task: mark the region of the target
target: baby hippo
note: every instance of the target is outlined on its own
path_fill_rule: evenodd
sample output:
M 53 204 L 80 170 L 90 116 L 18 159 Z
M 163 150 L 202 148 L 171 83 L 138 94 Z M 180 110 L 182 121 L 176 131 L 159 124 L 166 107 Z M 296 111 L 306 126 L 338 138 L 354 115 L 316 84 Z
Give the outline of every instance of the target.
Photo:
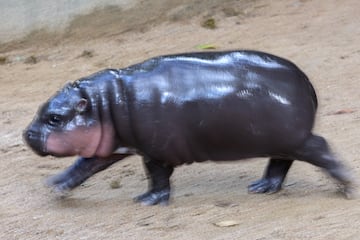
M 150 181 L 148 191 L 134 199 L 144 205 L 167 204 L 170 196 L 170 178 L 176 166 L 209 160 L 216 161 L 231 161 L 259 157 L 271 158 L 261 179 L 249 185 L 248 190 L 252 193 L 273 193 L 279 191 L 288 171 L 294 160 L 304 161 L 323 169 L 343 186 L 345 194 L 351 193 L 352 183 L 349 174 L 331 152 L 325 139 L 312 133 L 317 106 L 317 99 L 314 89 L 306 76 L 296 65 L 285 59 L 266 53 L 254 51 L 228 51 L 226 52 L 211 52 L 189 53 L 156 57 L 123 69 L 107 69 L 68 84 L 42 105 L 34 119 L 24 132 L 24 139 L 34 152 L 42 156 L 51 155 L 59 157 L 79 155 L 76 162 L 63 172 L 49 179 L 48 184 L 60 192 L 71 190 L 96 173 L 105 169 L 114 163 L 130 155 L 137 154 L 141 155 Z

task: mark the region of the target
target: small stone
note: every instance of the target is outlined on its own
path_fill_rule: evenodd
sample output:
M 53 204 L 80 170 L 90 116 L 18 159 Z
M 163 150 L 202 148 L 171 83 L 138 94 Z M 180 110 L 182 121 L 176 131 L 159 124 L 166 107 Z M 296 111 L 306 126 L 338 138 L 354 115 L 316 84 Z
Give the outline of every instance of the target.
M 219 227 L 231 227 L 241 224 L 237 221 L 233 220 L 223 220 L 225 221 L 221 221 L 213 224 L 216 226 Z
M 5 56 L 0 56 L 0 65 L 3 65 L 9 62 L 8 58 Z
M 203 22 L 201 25 L 203 27 L 209 29 L 214 29 L 218 26 L 216 26 L 216 22 L 214 18 L 209 18 L 204 21 Z
M 84 50 L 79 56 L 79 57 L 88 58 L 92 58 L 94 56 L 94 52 L 91 50 Z
M 32 55 L 28 57 L 24 60 L 24 63 L 29 64 L 34 64 L 38 63 L 38 58 Z
M 111 181 L 110 185 L 111 189 L 117 189 L 121 187 L 121 185 L 119 181 L 118 180 L 114 180 L 112 181 Z

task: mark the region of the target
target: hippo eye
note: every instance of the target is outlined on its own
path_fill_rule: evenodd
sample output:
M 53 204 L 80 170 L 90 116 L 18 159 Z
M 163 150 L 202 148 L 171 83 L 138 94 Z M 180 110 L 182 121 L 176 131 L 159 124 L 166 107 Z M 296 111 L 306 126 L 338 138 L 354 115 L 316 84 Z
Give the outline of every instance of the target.
M 48 124 L 52 126 L 58 126 L 62 124 L 62 117 L 59 115 L 57 115 L 53 114 L 55 115 L 50 115 L 48 119 Z

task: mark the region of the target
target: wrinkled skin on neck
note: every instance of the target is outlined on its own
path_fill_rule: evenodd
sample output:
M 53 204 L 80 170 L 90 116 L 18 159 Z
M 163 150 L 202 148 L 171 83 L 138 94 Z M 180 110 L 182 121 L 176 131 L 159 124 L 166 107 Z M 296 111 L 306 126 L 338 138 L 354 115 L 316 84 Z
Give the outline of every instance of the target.
M 98 84 L 93 87 L 89 87 L 90 81 L 78 82 L 67 85 L 44 104 L 39 110 L 36 117 L 24 132 L 24 139 L 35 152 L 42 156 L 51 155 L 60 157 L 77 155 L 83 157 L 106 157 L 112 154 L 117 145 L 115 138 L 116 133 L 111 120 L 111 110 L 107 99 L 101 96 L 108 96 L 106 87 L 102 86 Z M 86 85 L 86 92 L 84 92 L 85 87 L 81 85 Z

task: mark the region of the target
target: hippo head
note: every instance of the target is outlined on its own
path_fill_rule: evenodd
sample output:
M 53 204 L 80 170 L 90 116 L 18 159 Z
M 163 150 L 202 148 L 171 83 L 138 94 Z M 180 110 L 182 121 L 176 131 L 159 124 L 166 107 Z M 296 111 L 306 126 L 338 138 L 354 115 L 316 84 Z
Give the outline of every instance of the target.
M 111 152 L 111 145 L 107 144 L 107 147 L 101 146 L 102 134 L 103 127 L 100 123 L 99 119 L 94 112 L 97 111 L 91 108 L 90 100 L 83 96 L 79 87 L 76 83 L 68 84 L 61 90 L 40 107 L 34 119 L 31 123 L 25 130 L 23 134 L 24 139 L 28 145 L 32 148 L 34 152 L 42 156 L 51 155 L 59 157 L 66 156 L 71 156 L 78 155 L 84 157 L 92 157 L 102 152 L 98 149 L 102 149 L 103 156 Z

